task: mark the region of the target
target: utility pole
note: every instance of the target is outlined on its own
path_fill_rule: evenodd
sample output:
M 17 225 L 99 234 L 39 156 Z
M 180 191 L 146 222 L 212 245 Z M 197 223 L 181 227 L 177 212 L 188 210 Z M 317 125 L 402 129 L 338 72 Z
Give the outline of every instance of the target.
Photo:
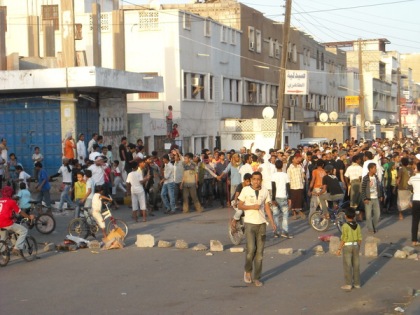
M 359 37 L 358 44 L 358 52 L 359 74 L 359 88 L 360 92 L 359 99 L 359 106 L 360 122 L 361 134 L 359 139 L 360 141 L 360 138 L 365 138 L 365 116 L 364 95 L 364 83 L 363 66 L 363 62 L 362 57 L 363 53 L 362 48 L 362 41 Z
M 279 149 L 282 147 L 283 127 L 284 95 L 285 97 L 285 78 L 287 58 L 289 35 L 291 15 L 292 0 L 286 0 L 285 13 L 285 20 L 283 26 L 282 52 L 279 76 L 278 102 L 277 103 L 277 123 L 275 143 L 275 148 Z
M 399 139 L 402 139 L 402 123 L 401 104 L 401 71 L 399 67 L 397 69 L 397 110 L 399 111 L 398 115 L 399 125 L 398 135 Z

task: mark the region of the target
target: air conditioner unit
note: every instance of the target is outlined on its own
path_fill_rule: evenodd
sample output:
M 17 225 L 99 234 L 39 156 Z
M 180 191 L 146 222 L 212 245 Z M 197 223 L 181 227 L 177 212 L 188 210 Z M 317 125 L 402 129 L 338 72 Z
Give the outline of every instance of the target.
M 249 83 L 248 87 L 248 91 L 250 92 L 254 92 L 253 93 L 257 91 L 257 87 L 256 83 Z
M 192 80 L 192 86 L 200 86 L 200 77 L 193 77 Z
M 249 49 L 254 50 L 255 46 L 255 42 L 251 42 L 253 41 L 249 42 Z

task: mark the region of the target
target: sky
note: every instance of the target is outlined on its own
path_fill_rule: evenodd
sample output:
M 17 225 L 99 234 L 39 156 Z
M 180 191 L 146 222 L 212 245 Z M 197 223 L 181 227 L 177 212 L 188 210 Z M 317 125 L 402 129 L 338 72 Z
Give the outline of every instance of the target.
M 344 41 L 362 39 L 386 38 L 392 43 L 386 46 L 388 51 L 398 51 L 402 53 L 420 53 L 420 0 L 292 0 L 292 14 L 291 25 L 311 35 L 319 42 Z M 239 2 L 256 9 L 263 13 L 269 18 L 280 22 L 284 21 L 285 0 L 240 0 Z M 148 4 L 149 0 L 119 0 L 123 5 L 133 4 L 140 5 Z M 191 3 L 191 0 L 160 0 L 160 4 L 171 3 Z

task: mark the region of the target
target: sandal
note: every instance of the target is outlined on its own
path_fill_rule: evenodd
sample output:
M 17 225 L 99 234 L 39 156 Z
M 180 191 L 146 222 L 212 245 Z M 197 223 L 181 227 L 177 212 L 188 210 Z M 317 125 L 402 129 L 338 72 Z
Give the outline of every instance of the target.
M 246 272 L 244 272 L 244 282 L 248 284 L 252 283 L 251 274 Z
M 262 287 L 264 285 L 262 281 L 256 280 L 255 279 L 254 283 L 256 287 Z

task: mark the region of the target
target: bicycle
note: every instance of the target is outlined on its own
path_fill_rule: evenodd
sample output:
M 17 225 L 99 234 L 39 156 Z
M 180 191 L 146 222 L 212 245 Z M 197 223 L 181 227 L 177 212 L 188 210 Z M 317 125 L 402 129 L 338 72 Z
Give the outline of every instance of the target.
M 1 228 L 0 230 L 6 232 L 6 236 L 5 240 L 0 240 L 0 267 L 3 267 L 7 265 L 10 259 L 10 254 L 17 240 L 18 236 L 14 231 L 6 230 L 8 229 Z M 34 237 L 29 235 L 25 237 L 24 245 L 24 249 L 20 251 L 20 255 L 24 260 L 29 262 L 35 260 L 36 258 L 38 247 L 37 243 Z M 25 218 L 21 221 L 29 220 Z
M 236 221 L 236 224 L 234 229 L 232 229 L 231 219 L 229 220 L 228 229 L 228 234 L 231 241 L 234 245 L 239 245 L 244 237 L 245 233 L 244 217 L 244 213 L 241 214 L 240 220 Z M 234 201 L 231 202 L 231 203 L 235 211 L 237 210 L 236 205 Z
M 84 239 L 90 235 L 94 237 L 99 230 L 99 227 L 95 220 L 91 214 L 88 208 L 83 208 L 83 213 L 81 217 L 71 220 L 68 226 L 68 232 L 70 235 L 80 237 Z M 110 220 L 107 225 L 106 230 L 107 234 L 111 232 L 113 229 L 120 228 L 125 232 L 125 237 L 128 233 L 128 226 L 125 221 L 113 217 L 110 209 L 110 205 L 109 201 L 104 203 L 106 210 L 101 213 L 105 221 L 108 217 Z
M 342 225 L 346 222 L 345 217 L 345 211 L 349 206 L 351 202 L 347 201 L 338 206 L 335 201 L 332 207 L 330 207 L 330 201 L 328 207 L 329 219 L 325 217 L 321 209 L 319 207 L 309 218 L 309 223 L 313 229 L 319 232 L 323 232 L 329 229 L 332 222 L 335 225 L 341 234 L 342 229 Z
M 31 229 L 35 226 L 38 231 L 43 234 L 49 234 L 54 231 L 56 226 L 56 222 L 52 214 L 46 213 L 43 212 L 43 206 L 41 202 L 37 201 L 30 201 L 31 207 L 27 214 L 31 213 L 36 215 L 34 221 L 23 220 L 23 223 L 28 227 L 26 228 Z M 20 223 L 18 218 L 17 223 Z

